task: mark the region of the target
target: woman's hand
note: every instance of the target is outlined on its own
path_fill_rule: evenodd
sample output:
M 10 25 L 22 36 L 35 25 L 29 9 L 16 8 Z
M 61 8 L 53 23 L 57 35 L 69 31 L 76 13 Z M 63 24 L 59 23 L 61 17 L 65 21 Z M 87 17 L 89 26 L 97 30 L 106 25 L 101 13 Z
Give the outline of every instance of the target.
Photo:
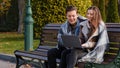
M 83 48 L 90 48 L 94 47 L 95 43 L 96 42 L 87 42 L 81 45 Z
M 85 43 L 81 45 L 83 48 L 87 48 L 88 45 Z

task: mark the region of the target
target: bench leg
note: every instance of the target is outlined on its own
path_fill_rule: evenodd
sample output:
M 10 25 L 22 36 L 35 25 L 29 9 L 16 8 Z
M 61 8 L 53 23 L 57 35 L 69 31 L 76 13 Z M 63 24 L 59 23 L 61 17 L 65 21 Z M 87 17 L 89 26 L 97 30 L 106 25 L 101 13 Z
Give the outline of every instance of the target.
M 19 56 L 15 55 L 16 57 L 16 68 L 19 68 Z
M 46 61 L 45 63 L 42 63 L 40 60 L 39 63 L 34 62 L 34 59 L 30 60 L 24 60 L 21 56 L 17 56 L 16 54 L 16 68 L 20 68 L 22 66 L 20 65 L 31 66 L 32 65 L 36 67 L 34 68 L 47 68 L 46 64 L 47 65 Z M 22 61 L 23 62 L 20 61 L 21 59 Z
M 20 60 L 25 60 L 20 56 L 15 55 L 16 57 L 16 68 L 18 68 L 23 64 L 25 63 L 20 64 Z
M 48 62 L 46 60 L 44 63 L 44 67 L 47 68 L 48 68 Z
M 19 60 L 18 56 L 14 55 L 16 56 L 16 68 L 19 68 Z

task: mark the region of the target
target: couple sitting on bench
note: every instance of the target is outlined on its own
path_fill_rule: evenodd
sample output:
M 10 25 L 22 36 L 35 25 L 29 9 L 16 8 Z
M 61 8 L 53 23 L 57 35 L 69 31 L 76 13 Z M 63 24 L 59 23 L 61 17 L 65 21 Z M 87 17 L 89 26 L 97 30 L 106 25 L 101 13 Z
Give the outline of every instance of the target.
M 78 16 L 77 10 L 76 7 L 72 6 L 68 6 L 66 9 L 66 13 L 67 21 L 63 24 L 62 24 L 58 34 L 58 44 L 56 48 L 51 48 L 53 49 L 48 50 L 48 68 L 56 68 L 57 65 L 56 60 L 58 58 L 60 59 L 60 63 L 59 68 L 74 68 L 75 64 L 78 62 L 86 62 L 101 63 L 103 60 L 103 56 L 108 43 L 109 43 L 109 41 L 105 24 L 104 23 L 102 20 L 100 12 L 98 8 L 94 6 L 89 7 L 87 10 L 86 15 L 87 19 L 81 16 Z M 79 37 L 79 42 L 80 40 L 81 44 L 80 46 L 83 48 L 66 47 L 62 46 L 64 45 L 64 41 L 63 43 L 61 36 L 63 35 L 73 35 Z M 69 44 L 69 41 L 68 42 Z

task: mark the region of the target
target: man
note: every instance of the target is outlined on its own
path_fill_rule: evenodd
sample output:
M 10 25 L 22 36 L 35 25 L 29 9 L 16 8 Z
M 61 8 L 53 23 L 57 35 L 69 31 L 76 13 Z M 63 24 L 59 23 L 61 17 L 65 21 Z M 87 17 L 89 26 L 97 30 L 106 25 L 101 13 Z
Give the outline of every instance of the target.
M 61 35 L 74 35 L 78 36 L 79 34 L 80 22 L 84 21 L 85 19 L 85 18 L 80 16 L 78 17 L 77 11 L 76 7 L 72 6 L 68 6 L 66 9 L 66 13 L 67 21 L 63 24 L 62 24 L 58 34 L 58 44 L 56 48 L 53 48 L 48 51 L 48 68 L 56 68 L 56 59 L 58 58 L 62 60 L 59 60 L 63 62 L 60 62 L 60 68 L 61 68 L 65 67 L 65 63 L 63 63 L 67 61 L 64 59 L 67 59 L 63 57 L 67 55 L 65 54 L 67 54 L 71 51 L 70 50 L 64 47 L 63 48 L 62 38 L 61 40 Z

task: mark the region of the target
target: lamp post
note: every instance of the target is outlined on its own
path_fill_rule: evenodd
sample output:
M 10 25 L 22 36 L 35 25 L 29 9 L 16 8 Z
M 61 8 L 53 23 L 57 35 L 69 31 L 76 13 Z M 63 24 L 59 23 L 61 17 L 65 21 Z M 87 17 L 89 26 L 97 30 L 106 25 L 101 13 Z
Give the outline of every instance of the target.
M 25 22 L 24 20 L 25 24 L 25 32 L 24 33 L 25 37 L 24 42 L 25 44 L 24 45 L 25 51 L 33 50 L 33 23 L 34 21 L 32 17 L 32 12 L 30 4 L 30 0 L 27 0 L 26 11 Z

